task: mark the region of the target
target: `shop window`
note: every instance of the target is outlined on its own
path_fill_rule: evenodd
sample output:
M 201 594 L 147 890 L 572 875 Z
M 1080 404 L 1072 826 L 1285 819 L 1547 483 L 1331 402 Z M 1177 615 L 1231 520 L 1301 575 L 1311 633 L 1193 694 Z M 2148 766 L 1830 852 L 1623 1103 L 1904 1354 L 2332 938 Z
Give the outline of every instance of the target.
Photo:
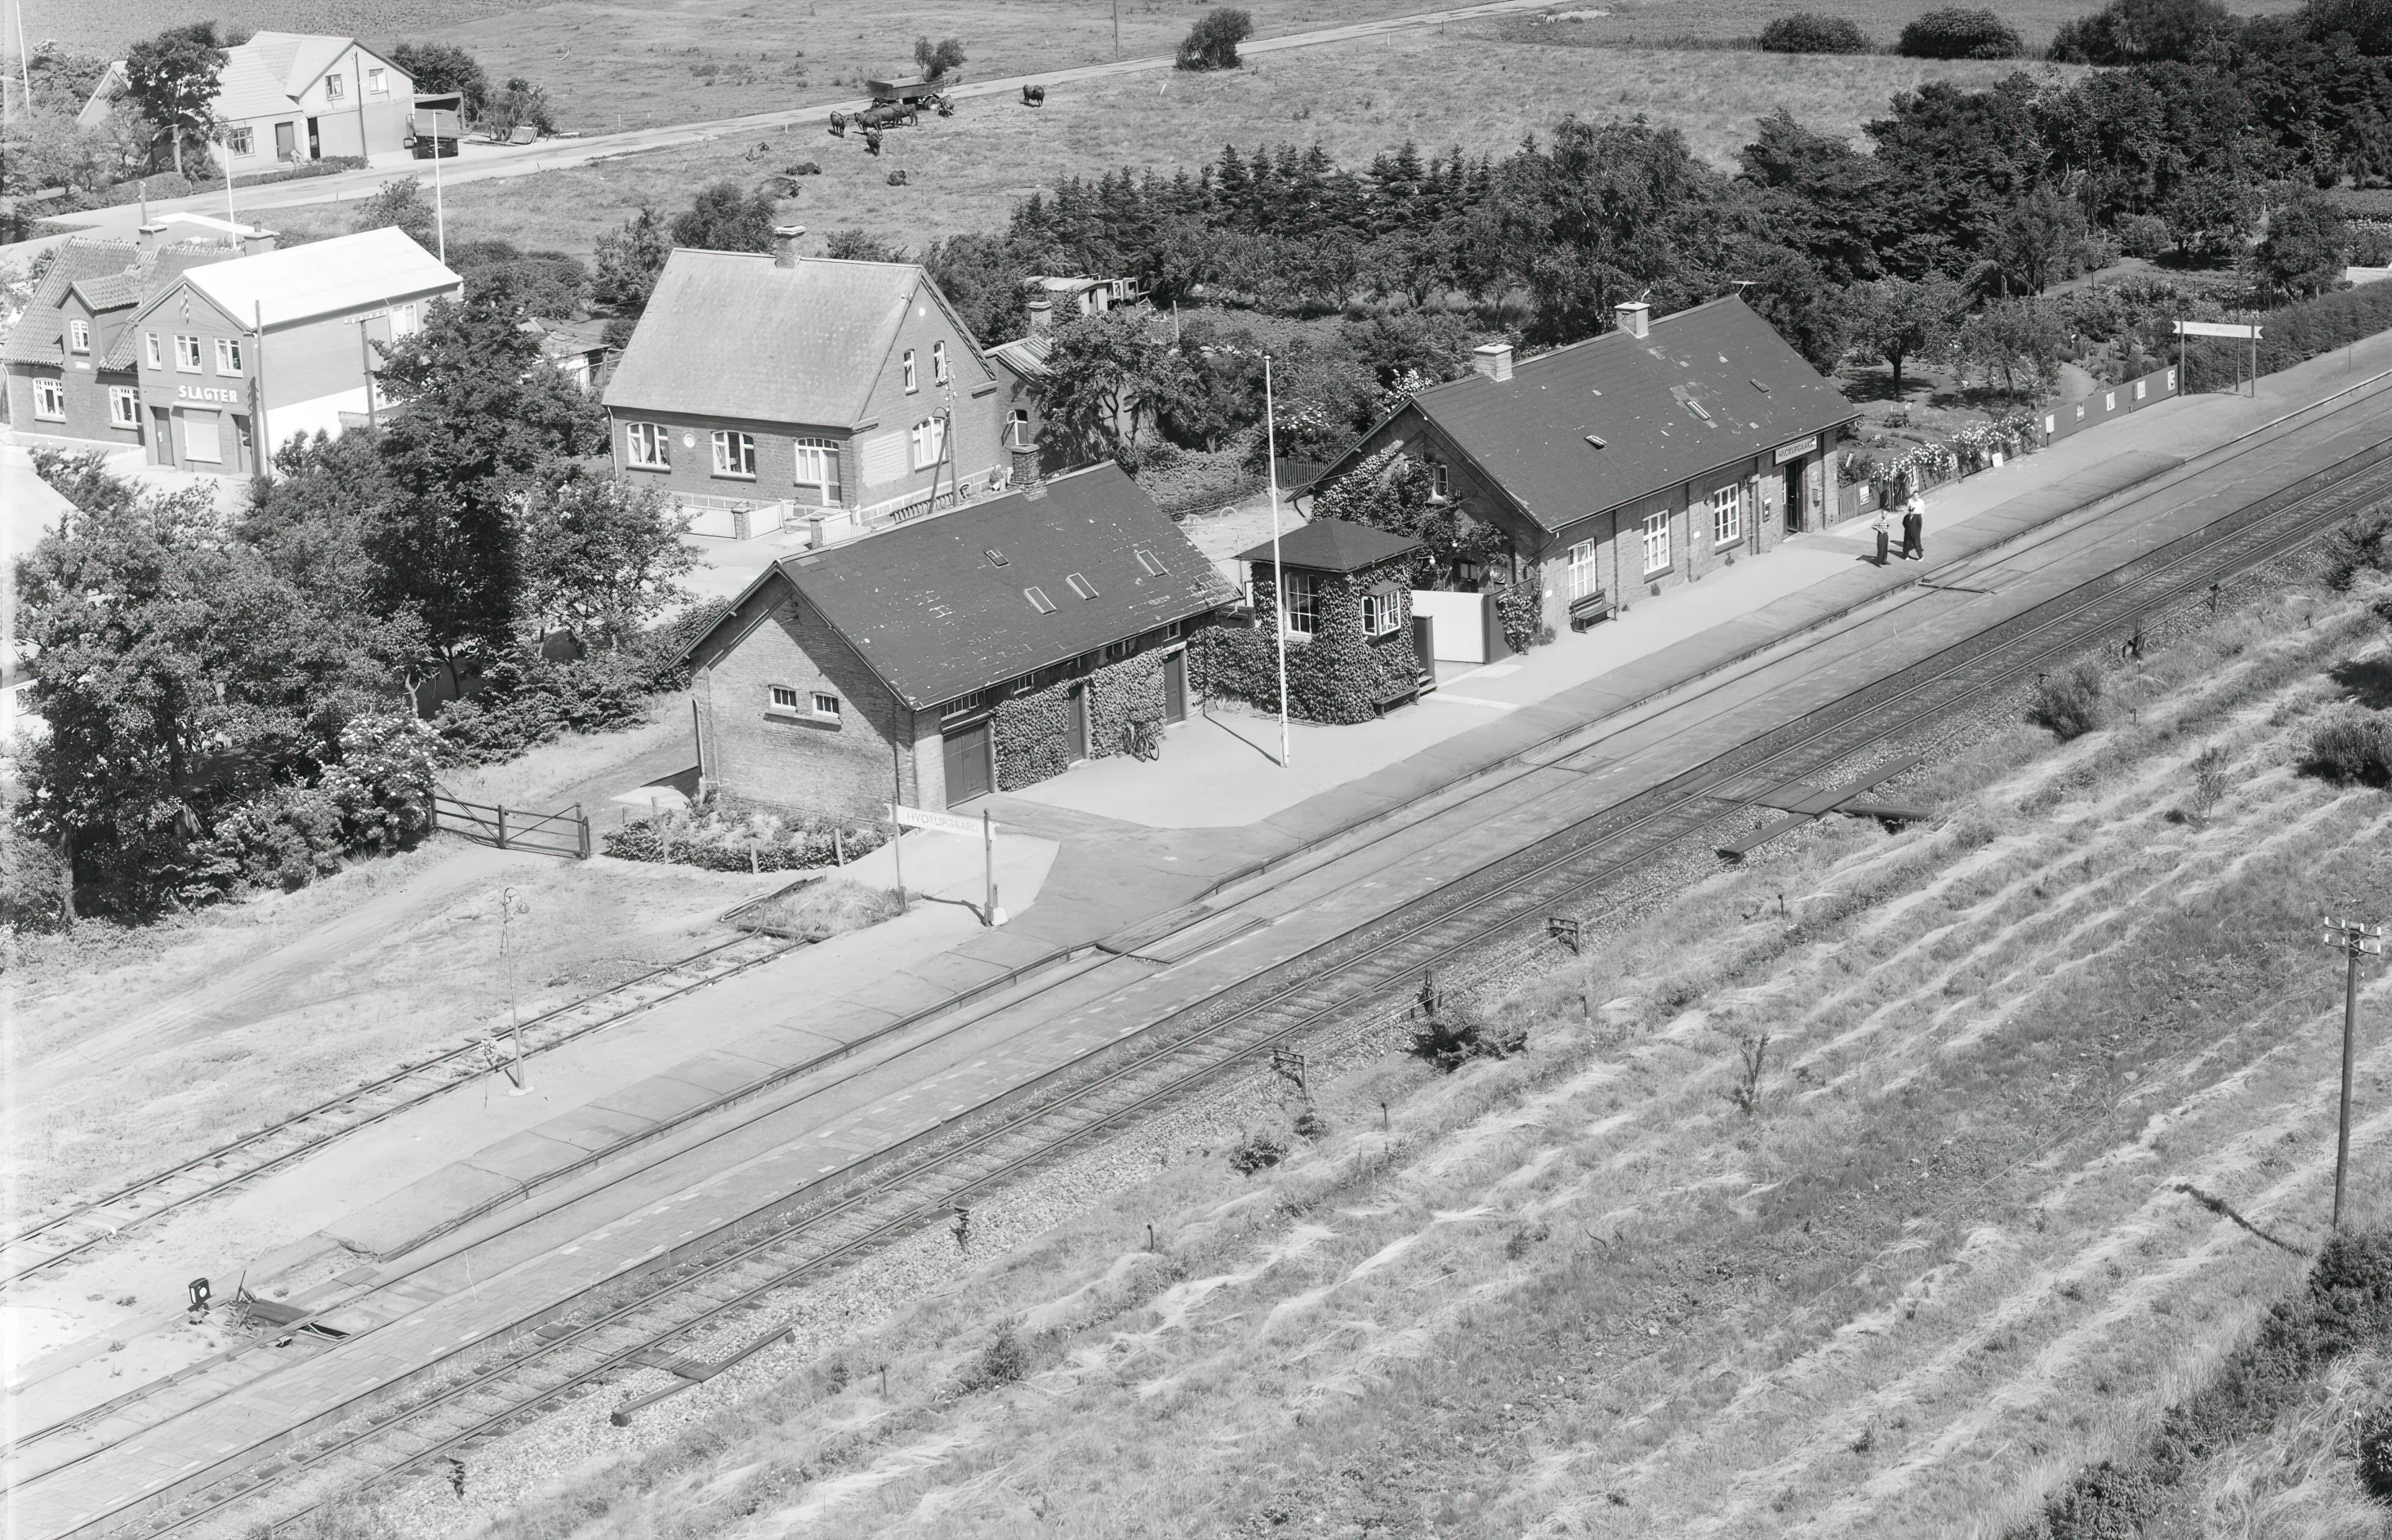
M 754 435 L 740 432 L 717 430 L 711 434 L 713 472 L 716 476 L 741 479 L 754 479 L 756 459 Z
M 40 378 L 34 381 L 34 411 L 37 418 L 48 421 L 64 421 L 66 414 L 66 402 L 62 382 L 57 379 Z
M 839 505 L 842 500 L 838 441 L 820 438 L 799 438 L 793 443 L 797 501 L 827 507 Z
M 633 422 L 628 425 L 626 434 L 626 463 L 635 469 L 670 470 L 670 435 L 664 425 L 649 422 Z

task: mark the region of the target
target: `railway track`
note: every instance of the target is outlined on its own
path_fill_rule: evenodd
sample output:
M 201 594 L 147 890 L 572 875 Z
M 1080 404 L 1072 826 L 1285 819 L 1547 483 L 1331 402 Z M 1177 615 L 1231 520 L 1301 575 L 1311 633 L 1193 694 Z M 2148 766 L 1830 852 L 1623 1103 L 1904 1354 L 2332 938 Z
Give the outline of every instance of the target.
M 501 1072 L 514 1045 L 478 1039 L 399 1068 L 176 1165 L 0 1238 L 0 1288 L 90 1253 L 134 1228 L 210 1200 L 303 1158 L 344 1136 L 425 1103 L 469 1081 Z M 804 944 L 745 933 L 529 1019 L 519 1028 L 523 1054 L 528 1057 L 590 1036 L 672 999 L 768 963 Z
M 573 1315 L 549 1324 L 442 1384 L 402 1394 L 362 1418 L 278 1451 L 272 1474 L 249 1470 L 110 1527 L 110 1533 L 166 1534 L 225 1520 L 280 1527 L 359 1489 L 466 1450 L 630 1367 L 671 1363 L 671 1345 L 722 1332 L 786 1289 L 946 1213 L 959 1201 L 1065 1156 L 1098 1132 L 1173 1102 L 1268 1050 L 1387 1006 L 1431 969 L 1467 966 L 1518 945 L 1551 914 L 1598 906 L 1620 879 L 1683 851 L 1748 813 L 1718 794 L 1750 776 L 1816 778 L 1982 701 L 2041 669 L 2188 602 L 2308 541 L 2358 509 L 2392 498 L 2392 443 L 2349 458 L 1781 728 L 1458 879 L 1455 883 L 976 1107 L 885 1154 L 866 1175 L 742 1227 L 706 1252 L 608 1289 Z M 1987 570 L 2017 558 L 2012 550 L 1989 554 Z

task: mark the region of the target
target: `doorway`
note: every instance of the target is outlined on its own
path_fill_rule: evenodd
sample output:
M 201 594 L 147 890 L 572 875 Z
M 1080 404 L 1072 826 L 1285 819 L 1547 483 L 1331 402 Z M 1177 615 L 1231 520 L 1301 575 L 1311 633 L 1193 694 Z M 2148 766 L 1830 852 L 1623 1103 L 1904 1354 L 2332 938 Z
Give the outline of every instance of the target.
M 986 718 L 972 726 L 946 732 L 943 742 L 946 804 L 951 807 L 989 793 L 993 788 L 992 722 Z
M 1066 705 L 1065 740 L 1067 765 L 1089 758 L 1089 735 L 1087 689 L 1086 681 L 1075 681 L 1069 690 Z
M 1787 534 L 1800 534 L 1804 527 L 1805 510 L 1803 505 L 1804 464 L 1799 459 L 1784 467 L 1784 527 Z
M 308 157 L 310 161 L 319 160 L 321 156 L 319 127 L 318 120 L 312 116 L 307 119 Z
M 1163 667 L 1165 702 L 1164 717 L 1165 722 L 1180 722 L 1186 719 L 1188 712 L 1188 692 L 1186 654 L 1183 649 L 1165 655 Z

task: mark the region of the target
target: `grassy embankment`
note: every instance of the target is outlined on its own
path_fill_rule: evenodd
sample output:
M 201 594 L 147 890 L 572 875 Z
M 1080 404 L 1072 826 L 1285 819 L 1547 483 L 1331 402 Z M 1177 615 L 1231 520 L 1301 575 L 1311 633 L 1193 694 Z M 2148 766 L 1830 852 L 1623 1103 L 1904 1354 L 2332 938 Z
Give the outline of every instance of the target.
M 823 1358 L 741 1399 L 694 1391 L 662 1433 L 596 1430 L 461 1508 L 426 1483 L 370 1516 L 405 1533 L 546 1535 L 1416 1534 L 1486 1535 L 2000 1533 L 2088 1457 L 2127 1451 L 2299 1278 L 2303 1263 L 2204 1207 L 2190 1186 L 2303 1249 L 2320 1243 L 2330 1176 L 2339 981 L 2308 938 L 2319 907 L 2360 912 L 2392 877 L 2392 800 L 2296 777 L 2290 766 L 2306 724 L 2344 696 L 2381 691 L 2382 630 L 2357 602 L 2294 587 L 2187 627 L 2132 675 L 2112 673 L 2107 726 L 2061 747 L 2012 714 L 1951 744 L 1911 793 L 1944 799 L 1940 822 L 1899 836 L 1841 823 L 1790 839 L 1593 943 L 1585 961 L 1519 985 L 1500 1008 L 1532 1026 L 1528 1054 L 1442 1078 L 1392 1055 L 1316 1081 L 1328 1135 L 1251 1184 L 1225 1170 L 1226 1125 L 1151 1175 L 1116 1154 L 1108 1197 L 921 1298 L 801 1326 Z M 2225 1504 L 2364 1379 L 2366 1358 L 2202 1478 Z M 2330 1443 L 2284 1470 L 2268 1467 L 2268 1502 L 2343 1503 L 2351 1466 Z M 2392 1053 L 2378 1037 L 2362 1051 L 2358 1161 L 2381 1171 Z M 2229 790 L 2204 809 L 2190 765 L 2209 746 L 2226 752 Z M 982 1199 L 973 1221 L 999 1242 L 1027 1193 Z M 2381 1183 L 2360 1178 L 2360 1222 L 2382 1222 Z

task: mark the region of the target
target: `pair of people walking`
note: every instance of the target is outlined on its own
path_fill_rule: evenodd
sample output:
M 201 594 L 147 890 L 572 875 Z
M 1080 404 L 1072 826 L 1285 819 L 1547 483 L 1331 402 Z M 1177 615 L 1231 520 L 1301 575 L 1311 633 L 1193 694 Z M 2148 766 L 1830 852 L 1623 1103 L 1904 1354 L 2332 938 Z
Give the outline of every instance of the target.
M 1905 560 L 1924 558 L 1923 535 L 1923 508 L 1915 494 L 1906 502 L 1901 522 L 1902 542 L 1899 555 Z M 1882 510 L 1875 522 L 1878 565 L 1882 566 L 1889 562 L 1891 527 L 1886 514 Z

